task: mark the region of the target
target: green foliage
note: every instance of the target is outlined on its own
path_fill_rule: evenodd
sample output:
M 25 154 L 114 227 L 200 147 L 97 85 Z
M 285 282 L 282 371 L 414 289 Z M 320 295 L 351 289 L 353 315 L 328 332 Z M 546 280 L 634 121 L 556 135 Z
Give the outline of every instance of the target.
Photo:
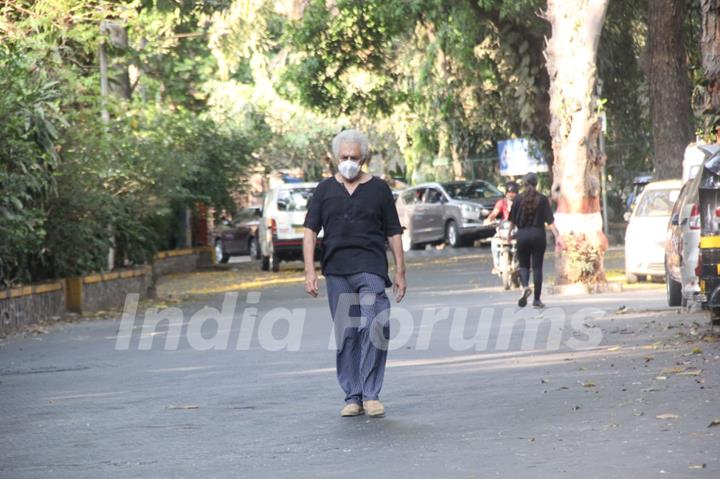
M 42 70 L 37 69 L 20 54 L 7 45 L 1 45 L 0 50 L 0 88 L 4 92 L 0 97 L 0 193 L 0 278 L 15 277 L 27 279 L 31 261 L 26 252 L 41 250 L 46 233 L 44 206 L 55 190 L 53 173 L 60 161 L 56 146 L 58 132 L 55 123 L 59 120 L 58 109 L 59 88 L 57 83 L 50 81 Z
M 546 26 L 536 14 L 542 2 L 529 0 L 520 2 L 503 1 L 453 2 L 438 0 L 422 0 L 406 2 L 359 1 L 340 1 L 330 5 L 322 0 L 314 0 L 308 6 L 301 20 L 292 25 L 287 38 L 296 54 L 290 56 L 290 65 L 283 77 L 282 90 L 287 97 L 322 112 L 361 114 L 375 119 L 390 118 L 403 121 L 396 129 L 397 142 L 411 174 L 426 162 L 428 172 L 434 159 L 452 158 L 453 162 L 469 164 L 470 156 L 483 156 L 494 149 L 497 140 L 512 136 L 534 134 L 546 127 L 536 110 L 538 97 L 544 93 L 540 79 L 543 74 L 541 45 Z
M 598 53 L 598 75 L 603 85 L 602 97 L 607 100 L 603 107 L 607 115 L 608 127 L 607 139 L 608 173 L 611 180 L 608 184 L 612 196 L 619 196 L 631 187 L 633 178 L 641 172 L 652 170 L 652 141 L 650 130 L 649 98 L 644 73 L 641 67 L 641 57 L 647 38 L 647 2 L 643 0 L 610 1 Z M 624 208 L 616 208 L 619 214 Z
M 181 9 L 166 5 L 65 0 L 6 5 L 1 12 L 7 34 L 0 51 L 0 141 L 0 283 L 7 284 L 78 275 L 107 268 L 108 248 L 114 247 L 116 267 L 147 262 L 158 249 L 176 244 L 178 214 L 201 203 L 215 208 L 234 208 L 230 194 L 236 190 L 257 141 L 233 123 L 220 123 L 203 111 L 206 101 L 201 87 L 215 69 L 208 44 L 196 35 L 205 15 L 218 11 L 210 7 Z M 129 100 L 117 96 L 100 99 L 96 54 L 100 44 L 108 40 L 99 34 L 98 24 L 107 19 L 126 23 L 142 42 L 124 52 L 110 51 L 112 72 L 132 61 L 140 75 L 135 84 L 140 94 Z M 110 122 L 100 122 L 102 104 L 110 111 Z
M 289 29 L 289 42 L 296 50 L 297 60 L 289 67 L 284 79 L 296 87 L 290 92 L 302 103 L 318 110 L 340 114 L 364 113 L 373 116 L 389 114 L 397 103 L 403 99 L 403 89 L 398 87 L 399 75 L 389 67 L 396 59 L 393 53 L 399 45 L 400 38 L 413 24 L 412 20 L 421 2 L 405 2 L 401 5 L 379 0 L 358 1 L 354 0 L 340 0 L 329 9 L 324 0 L 312 0 L 305 10 L 301 22 Z
M 544 0 L 406 0 L 400 3 L 381 0 L 310 0 L 300 18 L 290 19 L 273 0 L 219 0 L 200 2 L 161 0 L 18 0 L 0 5 L 0 227 L 0 283 L 6 284 L 79 274 L 106 268 L 108 248 L 115 247 L 116 266 L 147 262 L 155 251 L 180 244 L 180 216 L 200 203 L 220 209 L 235 209 L 230 195 L 242 188 L 251 173 L 297 168 L 314 181 L 333 170 L 327 144 L 341 128 L 356 127 L 367 131 L 380 164 L 371 163 L 374 172 L 416 180 L 462 176 L 496 179 L 496 142 L 510 137 L 535 137 L 549 154 L 547 79 L 542 51 L 549 26 L 538 14 L 546 6 Z M 640 60 L 646 42 L 646 0 L 611 0 L 599 50 L 598 66 L 609 123 L 607 146 L 611 200 L 616 202 L 636 172 L 651 169 L 647 90 Z M 110 98 L 100 98 L 98 56 L 101 44 L 110 61 Z M 120 46 L 98 27 L 108 21 L 128 33 L 128 47 Z M 698 48 L 689 48 L 691 74 L 699 92 L 703 81 Z M 583 252 L 577 259 L 578 271 L 589 271 L 593 252 Z M 690 44 L 697 44 L 698 18 L 688 20 Z M 125 78 L 130 78 L 130 99 L 117 94 Z M 107 109 L 109 122 L 101 122 L 101 110 Z

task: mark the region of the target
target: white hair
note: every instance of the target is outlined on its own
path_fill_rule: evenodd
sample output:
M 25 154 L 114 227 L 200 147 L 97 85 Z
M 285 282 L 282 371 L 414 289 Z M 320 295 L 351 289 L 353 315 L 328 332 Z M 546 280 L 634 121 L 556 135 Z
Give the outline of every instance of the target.
M 343 130 L 334 137 L 331 144 L 333 157 L 339 160 L 339 152 L 341 144 L 346 143 L 355 144 L 360 146 L 362 160 L 367 160 L 369 155 L 369 142 L 367 136 L 363 133 L 357 130 L 351 129 Z

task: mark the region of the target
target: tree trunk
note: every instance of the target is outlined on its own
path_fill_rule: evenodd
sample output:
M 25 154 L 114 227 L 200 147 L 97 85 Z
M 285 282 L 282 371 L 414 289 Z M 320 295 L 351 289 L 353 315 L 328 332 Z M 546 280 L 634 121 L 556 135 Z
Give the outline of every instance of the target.
M 458 165 L 455 157 L 453 154 L 453 130 L 449 113 L 438 110 L 438 115 L 437 119 L 439 124 L 437 133 L 438 147 L 437 157 L 435 161 L 435 177 L 436 181 L 451 181 L 456 179 L 456 170 L 462 170 L 462 165 Z M 445 49 L 437 37 L 433 26 L 428 29 L 428 36 L 431 42 L 438 44 L 435 66 L 436 74 L 443 84 L 449 84 L 450 79 L 449 64 L 449 60 L 445 52 Z M 450 94 L 446 92 L 440 94 L 438 101 L 441 104 L 446 103 L 446 96 Z
M 687 11 L 687 0 L 648 0 L 648 52 L 647 77 L 649 90 L 654 152 L 654 178 L 659 180 L 677 178 L 682 176 L 682 164 L 685 148 L 694 139 L 690 96 L 691 89 L 684 40 L 684 23 Z
M 125 59 L 115 59 L 113 62 L 114 77 L 112 87 L 117 96 L 127 99 L 131 99 L 132 91 L 129 75 L 129 65 Z M 107 36 L 109 44 L 113 47 L 124 53 L 128 50 L 129 45 L 128 40 L 128 33 L 126 27 L 109 21 L 103 21 L 100 28 L 101 32 Z
M 720 0 L 701 0 L 702 24 L 701 50 L 703 67 L 707 84 L 706 88 L 707 96 L 704 108 L 704 113 L 710 116 L 711 125 L 720 139 Z
M 552 137 L 548 126 L 551 122 L 550 99 L 548 94 L 550 82 L 542 50 L 542 43 L 538 41 L 532 41 L 530 44 L 532 63 L 538 72 L 535 78 L 535 84 L 538 93 L 535 95 L 534 102 L 535 119 L 531 133 L 534 138 L 540 141 L 546 151 L 547 155 L 546 159 L 549 167 L 553 168 L 554 160 L 551 148 L 552 146 Z
M 454 180 L 452 152 L 452 139 L 447 120 L 446 118 L 440 118 L 439 125 L 437 130 L 438 148 L 437 156 L 433 164 L 435 172 L 435 181 L 450 181 Z
M 607 247 L 600 210 L 600 181 L 599 174 L 605 159 L 598 145 L 601 126 L 597 112 L 597 99 L 595 95 L 597 50 L 608 0 L 548 0 L 547 15 L 553 33 L 546 46 L 547 67 L 550 79 L 550 107 L 551 117 L 550 130 L 554 155 L 552 196 L 557 202 L 556 225 L 568 248 L 556 256 L 556 283 L 563 284 L 585 282 L 590 284 L 605 283 L 603 257 Z

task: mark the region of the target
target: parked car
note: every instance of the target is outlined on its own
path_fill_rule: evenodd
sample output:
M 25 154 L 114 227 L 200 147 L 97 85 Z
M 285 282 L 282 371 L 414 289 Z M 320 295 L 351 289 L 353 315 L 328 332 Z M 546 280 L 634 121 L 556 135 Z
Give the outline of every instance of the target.
M 232 221 L 221 223 L 214 233 L 214 244 L 216 261 L 223 263 L 227 263 L 232 256 L 248 255 L 253 259 L 259 259 L 258 229 L 260 220 L 262 214 L 260 208 L 245 208 L 234 217 Z
M 712 326 L 720 326 L 720 266 L 718 266 L 720 257 L 720 153 L 716 153 L 705 161 L 699 173 L 701 177 L 699 184 L 700 234 L 700 243 L 699 266 L 696 271 L 700 279 L 700 293 L 697 298 L 703 309 L 710 310 Z
M 503 197 L 503 193 L 490 183 L 483 181 L 459 181 L 446 183 L 431 183 L 423 184 L 407 189 L 399 195 L 396 204 L 401 223 L 405 229 L 402 237 L 404 250 L 421 249 L 427 244 L 438 244 L 446 241 L 451 247 L 460 247 L 475 239 L 491 237 L 495 232 L 495 225 L 484 225 L 485 218 L 489 215 L 497 201 Z
M 639 175 L 634 178 L 632 189 L 626 200 L 626 206 L 624 216 L 626 222 L 629 220 L 636 205 L 640 195 L 645 187 L 652 181 L 652 175 Z
M 667 228 L 675 203 L 679 196 L 683 183 L 680 179 L 652 182 L 647 185 L 637 199 L 637 205 L 630 216 L 625 238 L 625 267 L 627 282 L 633 282 L 650 275 L 655 279 L 665 278 L 665 243 Z
M 261 269 L 265 271 L 270 270 L 277 272 L 281 261 L 290 261 L 302 259 L 302 245 L 304 233 L 304 222 L 308 206 L 316 187 L 318 183 L 289 183 L 268 191 L 264 201 L 263 214 L 259 229 L 259 240 L 261 255 Z M 319 259 L 319 250 L 315 255 Z
M 665 267 L 667 300 L 669 306 L 686 306 L 700 291 L 699 280 L 696 269 L 698 264 L 699 254 L 700 232 L 701 228 L 700 221 L 699 191 L 700 175 L 697 175 L 684 184 L 672 211 L 670 221 L 668 225 L 665 250 Z

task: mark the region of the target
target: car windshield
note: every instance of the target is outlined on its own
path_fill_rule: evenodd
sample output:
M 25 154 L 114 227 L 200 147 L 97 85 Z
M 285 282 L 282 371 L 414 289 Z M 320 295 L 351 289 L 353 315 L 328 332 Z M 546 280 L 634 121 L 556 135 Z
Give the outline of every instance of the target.
M 314 188 L 310 187 L 308 188 L 302 188 L 284 189 L 279 191 L 277 201 L 279 211 L 306 211 L 309 203 L 314 191 Z
M 636 210 L 635 217 L 657 217 L 670 216 L 675 202 L 679 195 L 679 191 L 675 189 L 669 190 L 659 190 L 645 191 L 641 201 Z
M 471 182 L 467 183 L 448 183 L 442 185 L 450 197 L 457 200 L 480 200 L 503 196 L 503 193 L 491 184 L 484 182 Z

